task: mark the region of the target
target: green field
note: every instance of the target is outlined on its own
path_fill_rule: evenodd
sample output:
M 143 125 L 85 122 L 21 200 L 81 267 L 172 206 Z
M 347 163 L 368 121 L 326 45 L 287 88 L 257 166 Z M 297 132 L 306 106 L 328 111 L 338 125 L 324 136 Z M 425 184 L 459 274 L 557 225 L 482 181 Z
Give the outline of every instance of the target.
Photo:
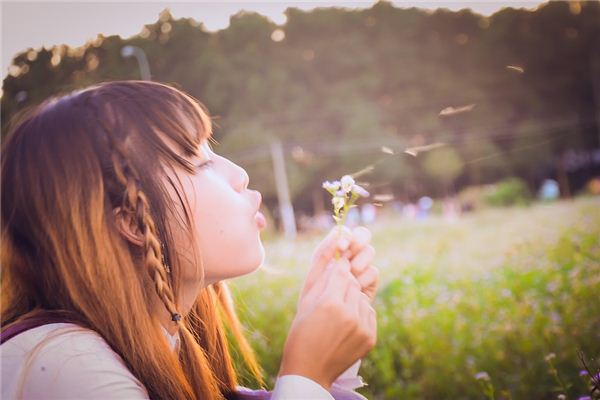
M 571 400 L 589 393 L 589 378 L 579 375 L 582 369 L 578 356 L 580 350 L 589 358 L 600 359 L 600 197 L 587 197 L 574 200 L 505 209 L 492 209 L 469 214 L 452 223 L 435 216 L 426 221 L 403 220 L 391 214 L 372 226 L 373 243 L 377 251 L 376 264 L 381 269 L 382 283 L 375 306 L 378 312 L 378 345 L 363 362 L 361 374 L 369 385 L 360 391 L 370 399 L 555 399 L 563 393 Z M 284 340 L 292 318 L 299 289 L 309 266 L 310 254 L 321 236 L 306 236 L 293 243 L 282 239 L 269 240 L 265 244 L 267 255 L 266 266 L 252 275 L 234 280 L 231 286 L 243 321 L 271 384 L 277 372 Z M 490 380 L 476 380 L 475 374 L 486 372 Z M 600 363 L 590 362 L 597 372 Z

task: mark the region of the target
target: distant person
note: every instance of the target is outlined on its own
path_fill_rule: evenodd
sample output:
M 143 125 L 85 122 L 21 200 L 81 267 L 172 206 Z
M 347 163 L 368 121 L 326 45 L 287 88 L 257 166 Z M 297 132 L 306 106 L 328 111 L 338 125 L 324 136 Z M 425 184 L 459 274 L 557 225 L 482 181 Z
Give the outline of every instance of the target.
M 2 399 L 262 399 L 363 399 L 353 389 L 362 385 L 356 374 L 359 360 L 373 348 L 376 338 L 376 314 L 371 305 L 377 289 L 378 271 L 372 265 L 373 253 L 367 228 L 333 230 L 315 250 L 283 352 L 281 366 L 273 393 L 239 387 L 228 340 L 234 340 L 247 367 L 261 383 L 260 369 L 242 333 L 225 280 L 253 272 L 263 263 L 264 251 L 259 234 L 266 222 L 260 211 L 261 193 L 249 189 L 247 171 L 210 149 L 211 120 L 200 104 L 184 93 L 166 85 L 144 81 L 108 82 L 46 101 L 24 116 L 12 129 L 2 147 L 1 263 L 2 267 Z M 231 328 L 232 336 L 226 335 L 225 325 Z
M 346 224 L 349 226 L 353 227 L 358 226 L 361 222 L 361 214 L 358 208 L 359 207 L 353 207 L 348 210 L 346 217 Z
M 459 210 L 459 206 L 456 200 L 450 197 L 446 197 L 443 201 L 442 206 L 442 210 L 444 219 L 448 221 L 454 221 L 458 219 L 460 211 Z
M 361 222 L 366 225 L 368 225 L 374 223 L 376 219 L 377 215 L 377 207 L 372 204 L 369 203 L 362 205 L 360 209 L 361 215 Z
M 552 179 L 545 179 L 542 184 L 539 190 L 538 196 L 540 200 L 547 201 L 557 200 L 560 196 L 560 191 L 558 182 Z
M 433 205 L 433 201 L 430 197 L 426 196 L 420 197 L 417 204 L 418 208 L 417 215 L 417 219 L 424 220 L 428 218 L 429 217 L 429 213 Z

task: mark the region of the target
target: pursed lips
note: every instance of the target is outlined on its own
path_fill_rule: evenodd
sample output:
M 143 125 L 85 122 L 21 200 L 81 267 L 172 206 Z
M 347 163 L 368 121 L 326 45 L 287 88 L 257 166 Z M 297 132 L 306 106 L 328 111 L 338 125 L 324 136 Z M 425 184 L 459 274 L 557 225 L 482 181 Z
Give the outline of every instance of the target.
M 260 192 L 255 190 L 251 190 L 251 192 L 254 198 L 254 213 L 256 214 L 260 209 L 260 207 L 262 203 L 262 196 Z

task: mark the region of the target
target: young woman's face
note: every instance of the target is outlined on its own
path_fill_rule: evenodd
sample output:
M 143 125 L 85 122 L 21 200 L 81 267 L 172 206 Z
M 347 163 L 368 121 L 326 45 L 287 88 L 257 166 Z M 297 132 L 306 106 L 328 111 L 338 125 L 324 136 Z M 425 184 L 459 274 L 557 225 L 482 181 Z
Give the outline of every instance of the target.
M 204 273 L 204 283 L 208 284 L 249 273 L 257 269 L 264 261 L 264 250 L 260 237 L 260 230 L 265 227 L 264 216 L 258 211 L 261 203 L 261 194 L 257 191 L 248 189 L 249 176 L 244 169 L 227 159 L 214 153 L 207 143 L 201 146 L 200 156 L 192 161 L 197 166 L 192 174 L 178 168 L 176 172 L 181 183 L 181 189 L 188 202 L 194 236 L 193 240 L 183 226 L 172 227 L 177 250 L 182 263 L 181 279 L 184 284 L 200 282 L 202 269 Z M 194 263 L 192 245 L 199 250 L 200 264 Z

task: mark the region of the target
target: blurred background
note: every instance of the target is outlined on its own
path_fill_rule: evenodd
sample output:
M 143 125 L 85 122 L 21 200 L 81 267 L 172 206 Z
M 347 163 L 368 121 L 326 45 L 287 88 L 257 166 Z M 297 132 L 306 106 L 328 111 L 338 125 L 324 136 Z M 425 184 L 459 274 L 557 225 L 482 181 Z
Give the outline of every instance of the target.
M 3 83 L 1 97 L 2 138 L 13 115 L 51 96 L 110 79 L 149 79 L 169 83 L 192 94 L 207 106 L 215 121 L 216 151 L 241 165 L 250 173 L 250 186 L 261 191 L 270 224 L 264 236 L 268 256 L 264 268 L 232 283 L 238 306 L 270 382 L 276 377 L 281 350 L 313 246 L 332 225 L 330 197 L 320 184 L 361 170 L 356 179 L 372 193 L 348 217 L 348 225 L 365 224 L 372 230 L 382 279 L 377 305 L 380 328 L 378 347 L 363 361 L 361 373 L 369 385 L 360 391 L 374 399 L 548 399 L 589 397 L 593 374 L 600 372 L 600 138 L 600 1 L 510 2 L 392 2 L 374 2 L 52 3 L 2 2 Z

